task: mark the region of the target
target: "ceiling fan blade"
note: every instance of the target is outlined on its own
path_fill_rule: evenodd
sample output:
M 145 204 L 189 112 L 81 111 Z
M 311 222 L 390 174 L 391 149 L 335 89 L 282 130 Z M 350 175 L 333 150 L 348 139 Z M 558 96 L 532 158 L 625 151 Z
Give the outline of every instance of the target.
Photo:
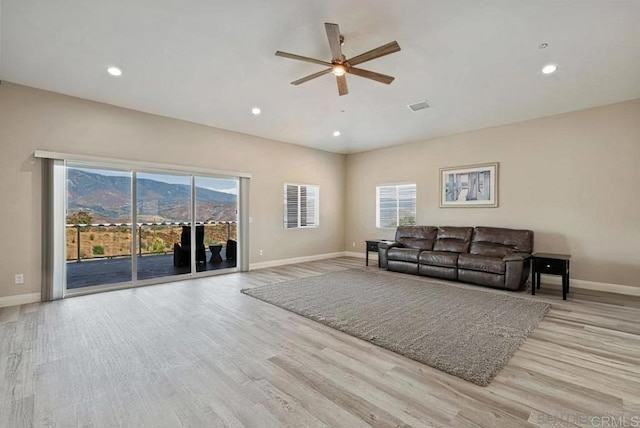
M 355 75 L 377 81 L 386 84 L 390 84 L 395 78 L 391 76 L 386 75 L 374 72 L 353 67 L 347 68 L 347 72 Z
M 337 83 L 338 87 L 338 91 L 340 96 L 348 94 L 347 84 L 346 75 L 341 75 L 343 76 L 336 76 Z
M 400 51 L 400 47 L 396 41 L 394 41 L 379 47 L 347 60 L 347 63 L 352 66 L 384 56 L 390 54 Z
M 274 54 L 277 56 L 302 61 L 326 66 L 331 67 L 332 65 L 331 63 L 315 59 L 294 54 L 284 52 L 280 51 L 278 51 Z
M 325 27 L 332 55 L 333 62 L 334 61 L 342 62 L 344 59 L 341 48 L 340 34 L 339 25 L 330 23 L 325 23 Z
M 332 70 L 332 68 L 328 68 L 328 69 L 312 74 L 297 80 L 293 82 L 291 82 L 291 84 L 296 85 L 298 85 L 326 74 L 330 73 Z

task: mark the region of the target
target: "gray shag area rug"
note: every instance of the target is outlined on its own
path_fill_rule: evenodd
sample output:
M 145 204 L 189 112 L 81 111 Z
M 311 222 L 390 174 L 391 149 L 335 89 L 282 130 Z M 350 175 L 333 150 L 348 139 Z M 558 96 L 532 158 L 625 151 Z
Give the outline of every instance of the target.
M 244 294 L 254 297 L 326 325 L 481 386 L 487 386 L 517 349 L 534 330 L 550 308 L 550 304 L 492 292 L 462 288 L 446 284 L 351 269 L 347 270 L 241 290 Z

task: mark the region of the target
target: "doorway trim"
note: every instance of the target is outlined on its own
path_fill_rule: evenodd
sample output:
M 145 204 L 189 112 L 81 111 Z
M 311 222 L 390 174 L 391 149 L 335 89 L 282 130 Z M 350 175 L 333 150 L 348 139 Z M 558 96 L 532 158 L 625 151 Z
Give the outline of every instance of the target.
M 105 167 L 128 168 L 139 170 L 146 170 L 143 172 L 158 173 L 167 173 L 174 172 L 192 175 L 204 174 L 207 175 L 246 178 L 253 178 L 250 173 L 228 170 L 222 170 L 198 167 L 180 164 L 161 163 L 95 156 L 91 155 L 73 154 L 40 150 L 36 150 L 34 154 L 35 158 L 43 158 L 83 163 L 97 163 Z

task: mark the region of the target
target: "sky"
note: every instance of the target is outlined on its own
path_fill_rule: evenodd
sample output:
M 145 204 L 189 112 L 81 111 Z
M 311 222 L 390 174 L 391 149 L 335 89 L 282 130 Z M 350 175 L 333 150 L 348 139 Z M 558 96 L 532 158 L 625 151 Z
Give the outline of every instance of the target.
M 196 176 L 195 180 L 196 187 L 205 188 L 211 190 L 237 195 L 238 193 L 238 179 L 224 179 L 200 176 Z M 186 175 L 182 175 L 146 173 L 138 172 L 136 177 L 147 179 L 173 184 L 183 184 L 188 185 L 190 182 L 190 176 Z M 79 168 L 73 168 L 75 169 L 101 175 L 110 176 L 130 177 L 130 171 L 121 171 L 109 169 Z

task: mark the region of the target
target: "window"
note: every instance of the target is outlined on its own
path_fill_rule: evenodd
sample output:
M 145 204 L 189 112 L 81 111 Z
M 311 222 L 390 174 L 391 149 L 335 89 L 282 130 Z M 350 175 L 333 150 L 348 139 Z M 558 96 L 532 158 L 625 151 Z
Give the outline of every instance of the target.
M 319 187 L 310 185 L 284 184 L 284 225 L 285 229 L 296 228 L 318 227 L 319 223 Z
M 405 184 L 401 185 L 376 186 L 376 226 L 380 228 L 392 228 L 404 225 L 415 225 L 416 215 L 416 184 Z

